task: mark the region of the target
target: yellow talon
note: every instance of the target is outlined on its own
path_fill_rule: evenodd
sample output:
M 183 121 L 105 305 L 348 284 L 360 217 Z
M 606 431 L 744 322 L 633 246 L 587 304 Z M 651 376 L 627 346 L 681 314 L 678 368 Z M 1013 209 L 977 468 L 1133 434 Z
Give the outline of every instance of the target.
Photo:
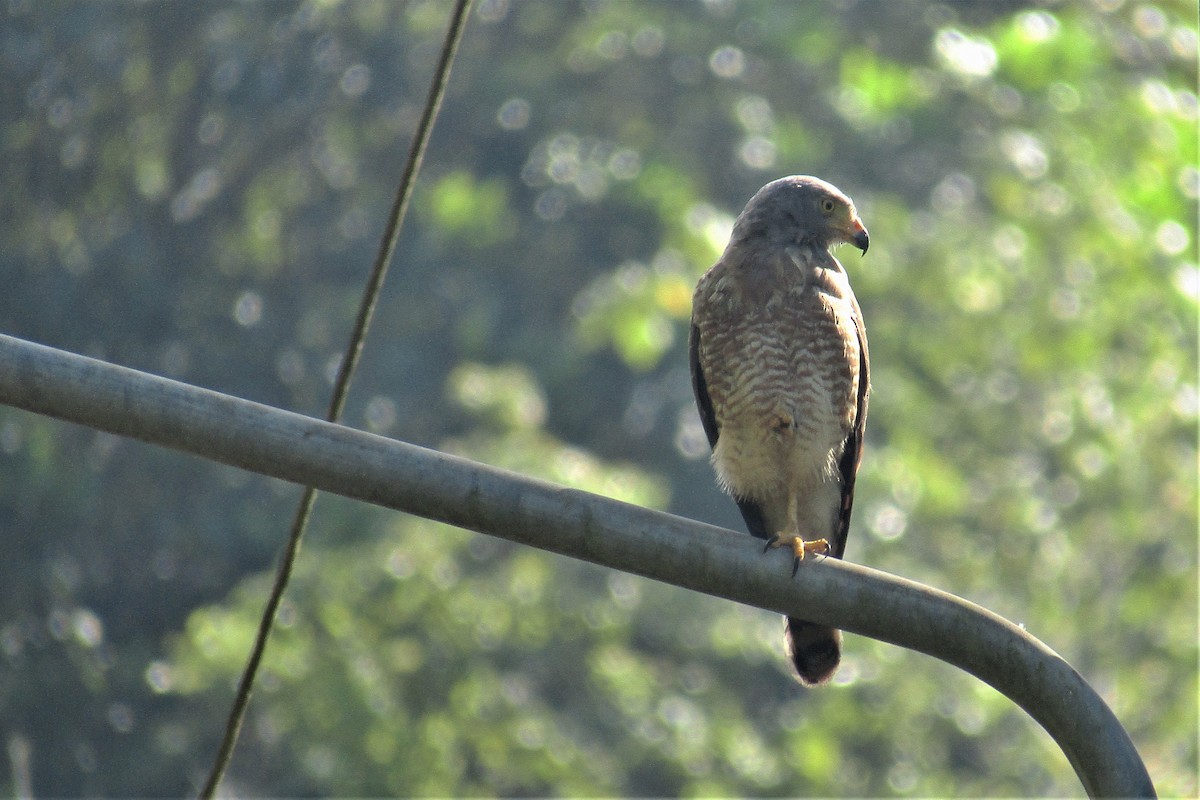
M 827 555 L 831 550 L 829 542 L 824 538 L 813 540 L 805 540 L 798 536 L 792 536 L 789 543 L 786 539 L 775 546 L 783 546 L 790 544 L 792 547 L 794 555 L 797 560 L 804 560 L 806 553 L 815 553 L 821 555 Z
M 807 553 L 815 553 L 821 555 L 828 555 L 831 551 L 831 547 L 827 539 L 806 540 L 799 536 L 792 534 L 781 534 L 774 535 L 768 542 L 764 550 L 772 548 L 789 547 L 793 550 L 794 558 L 792 575 L 795 575 L 800 562 L 804 560 Z

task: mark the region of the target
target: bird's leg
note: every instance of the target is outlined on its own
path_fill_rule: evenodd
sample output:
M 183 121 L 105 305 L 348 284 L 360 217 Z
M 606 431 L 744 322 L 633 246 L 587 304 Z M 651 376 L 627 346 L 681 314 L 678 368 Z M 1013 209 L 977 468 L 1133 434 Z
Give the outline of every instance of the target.
M 763 552 L 770 548 L 789 547 L 793 550 L 794 557 L 792 573 L 793 578 L 798 570 L 800 562 L 804 560 L 807 553 L 815 553 L 821 555 L 826 555 L 831 551 L 831 547 L 827 539 L 823 538 L 812 540 L 805 540 L 799 533 L 799 527 L 797 517 L 797 507 L 798 499 L 795 492 L 789 491 L 787 517 L 795 528 L 791 531 L 776 532 L 767 542 Z
M 796 575 L 800 563 L 804 560 L 807 553 L 815 553 L 819 555 L 826 555 L 831 552 L 831 547 L 827 539 L 822 538 L 813 540 L 807 540 L 794 533 L 776 533 L 767 543 L 764 552 L 768 549 L 782 547 L 792 547 L 794 558 L 792 572 L 792 577 Z

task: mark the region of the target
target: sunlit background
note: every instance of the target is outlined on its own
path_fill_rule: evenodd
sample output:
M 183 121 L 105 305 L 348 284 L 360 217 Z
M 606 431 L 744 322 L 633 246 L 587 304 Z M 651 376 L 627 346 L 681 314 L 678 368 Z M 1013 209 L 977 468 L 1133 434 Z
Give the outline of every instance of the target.
M 350 425 L 740 530 L 736 507 L 715 487 L 686 372 L 686 326 L 694 282 L 719 254 L 736 213 L 759 186 L 781 174 L 816 173 L 851 194 L 872 234 L 870 255 L 842 252 L 871 333 L 874 396 L 847 557 L 960 594 L 1024 625 L 1081 670 L 1127 726 L 1163 796 L 1196 796 L 1197 784 L 1197 30 L 1193 2 L 584 2 L 477 0 L 347 413 Z M 1046 733 L 997 693 L 935 660 L 850 635 L 835 686 L 803 691 L 784 672 L 781 622 L 773 615 L 344 500 L 322 497 L 225 788 L 249 795 L 590 795 L 1079 796 L 1081 785 Z M 412 136 L 450 10 L 449 2 L 84 3 L 8 0 L 0 9 L 0 331 L 308 414 L 321 415 Z M 289 485 L 5 408 L 0 412 L 0 739 L 0 792 L 45 795 L 172 795 L 194 792 L 208 769 L 299 489 Z

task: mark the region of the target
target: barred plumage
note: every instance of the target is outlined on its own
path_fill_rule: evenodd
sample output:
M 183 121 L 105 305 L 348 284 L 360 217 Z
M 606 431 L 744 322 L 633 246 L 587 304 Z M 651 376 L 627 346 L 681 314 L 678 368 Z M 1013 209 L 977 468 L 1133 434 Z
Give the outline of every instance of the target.
M 851 201 L 833 186 L 813 177 L 794 176 L 769 183 L 751 199 L 735 224 L 731 240 L 720 260 L 701 279 L 694 294 L 690 348 L 693 385 L 719 483 L 738 503 L 751 533 L 777 545 L 792 545 L 798 561 L 807 552 L 824 549 L 836 558 L 843 556 L 866 420 L 869 362 L 863 317 L 842 266 L 829 251 L 843 241 L 866 251 L 869 239 Z M 830 627 L 788 618 L 788 651 L 799 679 L 807 685 L 830 679 L 840 659 L 840 633 Z

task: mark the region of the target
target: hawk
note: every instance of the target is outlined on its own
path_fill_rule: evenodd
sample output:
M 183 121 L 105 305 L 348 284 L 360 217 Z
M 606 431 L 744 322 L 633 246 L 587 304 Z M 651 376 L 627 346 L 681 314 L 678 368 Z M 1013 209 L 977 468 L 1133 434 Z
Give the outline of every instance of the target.
M 693 390 L 719 484 L 736 501 L 750 533 L 766 541 L 766 547 L 789 547 L 794 555 L 792 575 L 808 552 L 843 557 L 864 437 L 869 389 L 868 344 L 861 311 L 843 268 L 830 249 L 846 242 L 866 253 L 870 239 L 851 199 L 831 184 L 811 176 L 789 176 L 770 182 L 755 194 L 738 217 L 723 255 L 700 279 L 693 298 L 689 351 Z M 840 630 L 792 617 L 786 619 L 786 650 L 797 677 L 806 686 L 829 681 L 840 662 Z

